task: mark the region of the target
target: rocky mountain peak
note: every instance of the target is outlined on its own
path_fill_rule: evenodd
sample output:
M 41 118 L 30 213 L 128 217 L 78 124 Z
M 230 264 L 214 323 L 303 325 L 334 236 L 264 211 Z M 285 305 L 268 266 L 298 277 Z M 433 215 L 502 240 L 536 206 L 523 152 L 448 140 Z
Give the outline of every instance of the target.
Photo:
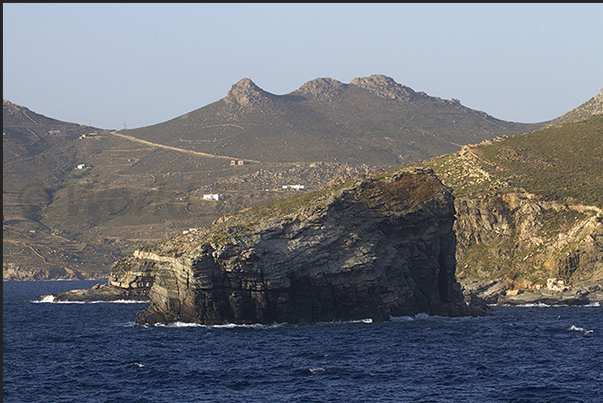
M 13 103 L 7 100 L 3 100 L 3 108 L 5 115 L 6 113 L 10 114 L 21 113 L 24 111 L 22 110 L 28 109 Z
M 263 90 L 259 87 L 249 78 L 243 78 L 231 87 L 225 100 L 230 103 L 237 103 L 242 106 L 246 106 L 258 102 L 266 102 L 268 99 L 268 93 Z
M 348 86 L 339 81 L 328 77 L 320 78 L 310 81 L 301 86 L 298 90 L 298 92 L 304 95 L 325 100 L 330 100 L 340 94 Z
M 596 102 L 599 107 L 599 113 L 603 113 L 603 88 L 602 88 L 598 95 L 594 97 L 595 102 Z
M 376 74 L 368 77 L 359 77 L 352 80 L 350 84 L 370 91 L 382 98 L 408 101 L 413 99 L 416 93 L 410 88 L 402 85 L 396 82 L 390 77 L 383 75 Z
M 599 93 L 581 105 L 565 114 L 551 121 L 550 125 L 556 125 L 571 122 L 577 120 L 588 118 L 595 115 L 599 115 L 603 114 L 603 88 Z

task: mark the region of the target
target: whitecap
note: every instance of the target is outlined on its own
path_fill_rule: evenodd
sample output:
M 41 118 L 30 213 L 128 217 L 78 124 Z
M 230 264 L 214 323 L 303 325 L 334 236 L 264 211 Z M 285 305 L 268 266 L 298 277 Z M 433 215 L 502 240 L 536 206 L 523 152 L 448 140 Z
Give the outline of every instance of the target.
M 576 325 L 573 325 L 566 330 L 571 331 L 583 332 L 586 335 L 593 333 L 593 330 L 588 330 L 584 328 L 575 326 Z
M 325 371 L 325 369 L 323 368 L 311 368 L 310 367 L 309 372 L 314 375 L 315 374 L 317 374 Z

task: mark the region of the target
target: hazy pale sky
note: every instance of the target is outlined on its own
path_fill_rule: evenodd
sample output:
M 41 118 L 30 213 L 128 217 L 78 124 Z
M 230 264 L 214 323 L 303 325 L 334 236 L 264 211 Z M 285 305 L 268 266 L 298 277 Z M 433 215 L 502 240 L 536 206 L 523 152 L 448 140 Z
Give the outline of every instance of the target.
M 444 4 L 425 3 L 409 4 L 234 3 L 64 4 L 3 4 L 3 98 L 51 118 L 109 129 L 135 128 L 163 122 L 222 99 L 234 83 L 246 76 L 267 92 L 280 95 L 292 92 L 308 81 L 327 76 L 347 84 L 355 77 L 383 74 L 417 91 L 447 99 L 456 98 L 464 105 L 504 120 L 528 123 L 544 121 L 560 116 L 598 94 L 603 87 L 603 4 L 578 3 Z

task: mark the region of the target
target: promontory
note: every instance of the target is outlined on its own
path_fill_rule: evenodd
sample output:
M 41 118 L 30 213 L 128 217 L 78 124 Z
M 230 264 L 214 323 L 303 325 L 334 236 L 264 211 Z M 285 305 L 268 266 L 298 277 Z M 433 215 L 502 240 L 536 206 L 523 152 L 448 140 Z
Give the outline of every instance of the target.
M 483 310 L 465 301 L 455 274 L 456 237 L 453 229 L 455 210 L 451 189 L 443 185 L 430 169 L 417 169 L 412 172 L 402 170 L 336 181 L 322 190 L 310 192 L 225 216 L 208 227 L 196 228 L 167 241 L 140 249 L 113 265 L 108 283 L 89 290 L 79 290 L 53 295 L 54 299 L 149 299 L 151 306 L 137 314 L 137 324 L 185 322 L 213 325 L 228 323 L 241 324 L 264 323 L 308 323 L 370 319 L 384 322 L 392 317 L 425 314 L 445 316 L 462 316 L 482 314 Z

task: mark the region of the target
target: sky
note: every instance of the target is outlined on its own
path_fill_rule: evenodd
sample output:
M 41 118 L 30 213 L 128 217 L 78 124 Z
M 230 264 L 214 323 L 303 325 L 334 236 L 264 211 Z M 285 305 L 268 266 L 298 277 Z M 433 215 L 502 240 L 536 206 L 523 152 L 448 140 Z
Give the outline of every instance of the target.
M 526 123 L 534 123 L 554 119 L 596 96 L 603 86 L 603 4 L 595 3 L 347 3 L 147 3 L 139 4 L 103 3 L 3 3 L 3 98 L 51 118 L 107 129 L 136 128 L 164 122 L 222 99 L 234 83 L 246 77 L 266 91 L 278 95 L 288 94 L 311 80 L 326 76 L 348 84 L 353 78 L 381 74 L 415 90 L 445 99 L 458 98 L 463 105 L 503 120 Z

